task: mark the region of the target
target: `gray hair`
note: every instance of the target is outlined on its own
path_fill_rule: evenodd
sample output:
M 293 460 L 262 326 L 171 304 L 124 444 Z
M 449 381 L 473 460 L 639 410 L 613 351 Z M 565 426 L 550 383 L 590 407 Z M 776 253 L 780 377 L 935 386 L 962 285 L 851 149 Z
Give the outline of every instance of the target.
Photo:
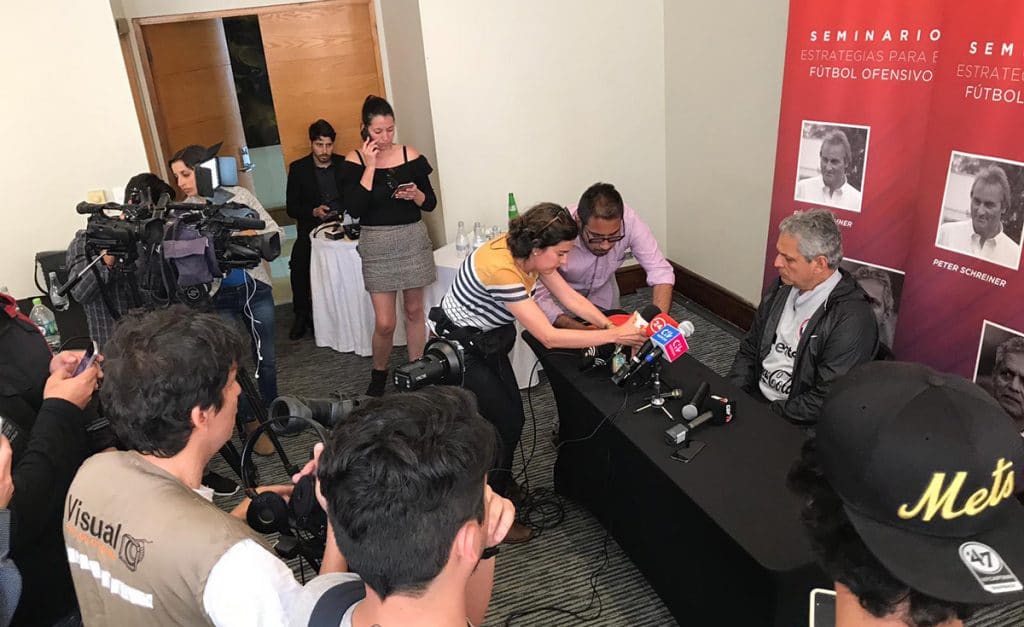
M 997 372 L 1005 363 L 1006 357 L 1010 354 L 1024 354 L 1024 337 L 1014 336 L 1000 344 L 996 350 L 993 374 L 997 374 Z
M 987 166 L 979 171 L 972 184 L 970 193 L 972 198 L 976 187 L 978 183 L 983 183 L 989 185 L 996 186 L 1000 189 L 1001 199 L 1001 210 L 1004 214 L 1010 211 L 1012 205 L 1011 188 L 1005 171 L 1000 166 Z
M 818 208 L 806 211 L 797 211 L 781 221 L 779 229 L 780 233 L 787 233 L 797 238 L 799 253 L 810 261 L 819 256 L 824 256 L 830 269 L 836 269 L 843 258 L 841 234 L 832 213 L 825 209 Z
M 823 149 L 825 145 L 836 145 L 842 147 L 844 152 L 844 166 L 849 169 L 852 159 L 852 151 L 850 143 L 846 134 L 841 130 L 833 130 L 824 137 L 821 147 Z

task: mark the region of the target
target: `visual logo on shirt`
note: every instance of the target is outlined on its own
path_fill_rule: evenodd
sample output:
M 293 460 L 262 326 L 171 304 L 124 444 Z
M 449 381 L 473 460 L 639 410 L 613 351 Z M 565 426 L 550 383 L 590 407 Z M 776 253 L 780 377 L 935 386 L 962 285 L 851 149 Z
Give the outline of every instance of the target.
M 145 547 L 150 541 L 143 539 L 138 539 L 123 531 L 121 522 L 115 525 L 97 517 L 83 507 L 82 499 L 73 497 L 69 492 L 65 528 L 66 532 L 73 535 L 80 542 L 95 547 L 112 559 L 117 558 L 131 571 L 135 571 L 145 556 Z

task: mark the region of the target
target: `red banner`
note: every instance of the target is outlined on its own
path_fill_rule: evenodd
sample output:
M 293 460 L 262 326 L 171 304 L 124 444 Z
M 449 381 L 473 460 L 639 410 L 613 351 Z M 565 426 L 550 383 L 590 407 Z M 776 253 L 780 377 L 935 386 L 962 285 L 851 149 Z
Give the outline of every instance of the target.
M 1010 413 L 1024 422 L 1024 284 L 1018 279 L 1024 223 L 1024 19 L 1024 3 L 1010 1 L 967 3 L 952 0 L 866 1 L 842 5 L 791 0 L 790 15 L 769 239 L 764 277 L 766 286 L 778 276 L 773 266 L 778 222 L 795 210 L 821 206 L 832 210 L 844 236 L 845 266 L 876 301 L 882 338 L 899 359 L 917 361 L 974 379 L 990 390 Z

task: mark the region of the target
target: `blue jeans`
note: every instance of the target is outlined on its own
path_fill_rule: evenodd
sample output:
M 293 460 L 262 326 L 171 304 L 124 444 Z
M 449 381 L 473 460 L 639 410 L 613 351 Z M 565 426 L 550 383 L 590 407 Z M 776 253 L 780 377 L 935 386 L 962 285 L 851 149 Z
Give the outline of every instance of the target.
M 222 287 L 213 298 L 214 311 L 226 318 L 239 321 L 250 340 L 254 362 L 257 366 L 255 376 L 259 391 L 265 406 L 274 400 L 278 395 L 276 366 L 274 303 L 271 286 L 256 280 L 246 273 L 244 284 L 231 287 Z M 256 418 L 246 396 L 242 395 L 239 402 L 238 415 L 245 423 Z M 257 349 L 257 336 L 259 340 L 259 349 Z M 250 303 L 246 308 L 247 298 Z

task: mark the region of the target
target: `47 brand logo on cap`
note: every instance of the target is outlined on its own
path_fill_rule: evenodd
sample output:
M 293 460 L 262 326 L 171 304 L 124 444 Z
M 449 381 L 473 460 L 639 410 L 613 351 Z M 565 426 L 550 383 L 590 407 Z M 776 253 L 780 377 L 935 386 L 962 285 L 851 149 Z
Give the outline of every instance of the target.
M 945 485 L 946 473 L 934 473 L 931 481 L 916 504 L 912 508 L 905 503 L 899 507 L 897 514 L 902 519 L 912 519 L 920 516 L 922 521 L 929 523 L 937 513 L 945 520 L 954 519 L 964 515 L 973 517 L 987 508 L 997 505 L 1014 493 L 1014 476 L 1012 470 L 1013 463 L 1000 457 L 992 474 L 993 484 L 991 488 L 980 488 L 973 493 L 958 507 L 956 503 L 963 485 L 967 477 L 968 472 L 957 472 L 948 486 Z
M 963 543 L 958 550 L 960 558 L 978 582 L 987 592 L 995 594 L 1014 592 L 1024 589 L 1020 581 L 1003 561 L 999 555 L 994 549 L 983 543 L 973 541 Z

